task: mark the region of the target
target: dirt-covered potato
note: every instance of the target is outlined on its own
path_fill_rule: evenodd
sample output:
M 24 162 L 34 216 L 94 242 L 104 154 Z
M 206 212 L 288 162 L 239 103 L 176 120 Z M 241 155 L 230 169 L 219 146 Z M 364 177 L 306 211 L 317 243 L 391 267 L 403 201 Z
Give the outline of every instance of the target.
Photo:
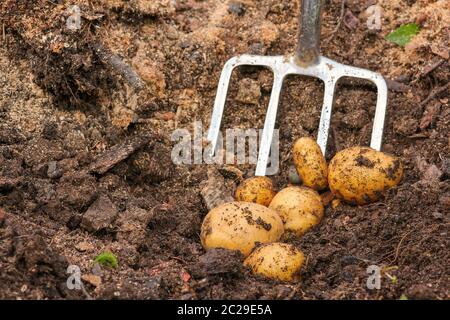
M 258 247 L 248 256 L 244 262 L 244 265 L 250 267 L 253 273 L 270 278 L 285 281 L 291 281 L 298 278 L 300 269 L 305 259 L 303 252 L 289 244 L 281 243 L 270 243 Z
M 274 190 L 273 184 L 271 179 L 267 177 L 253 177 L 243 181 L 236 190 L 235 197 L 237 201 L 250 202 L 256 203 L 261 205 L 268 206 L 272 200 L 276 192 Z
M 244 256 L 249 255 L 257 243 L 269 243 L 278 241 L 284 232 L 283 223 L 278 214 L 274 211 L 264 206 L 258 204 L 247 202 L 229 202 L 221 205 L 211 210 L 204 219 L 201 229 L 201 240 L 205 249 L 218 248 L 222 248 L 241 251 Z
M 328 174 L 326 161 L 319 146 L 316 141 L 308 137 L 301 137 L 295 143 L 293 149 L 293 156 L 295 165 L 298 173 L 302 180 L 304 185 L 316 190 L 324 190 L 328 185 L 327 176 Z
M 331 161 L 329 167 L 329 185 L 331 190 L 338 198 L 342 199 L 351 204 L 366 204 L 379 200 L 387 189 L 398 184 L 401 180 L 403 175 L 403 168 L 400 159 L 375 150 L 367 147 L 353 147 L 338 152 Z
M 324 207 L 320 195 L 315 191 L 305 187 L 291 186 L 281 190 L 280 192 L 276 194 L 269 206 L 269 208 L 275 210 L 280 216 L 284 224 L 285 231 L 293 234 L 299 236 L 303 235 L 309 229 L 320 222 L 324 213 Z

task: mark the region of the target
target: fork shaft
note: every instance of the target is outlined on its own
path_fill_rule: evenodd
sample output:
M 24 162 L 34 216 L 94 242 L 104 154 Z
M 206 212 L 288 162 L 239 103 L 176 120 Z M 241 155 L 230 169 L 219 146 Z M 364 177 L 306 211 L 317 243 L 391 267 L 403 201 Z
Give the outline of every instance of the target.
M 321 0 L 302 0 L 301 7 L 301 11 L 299 19 L 299 34 L 297 52 L 297 63 L 304 67 L 318 63 L 320 55 L 320 42 L 321 20 Z

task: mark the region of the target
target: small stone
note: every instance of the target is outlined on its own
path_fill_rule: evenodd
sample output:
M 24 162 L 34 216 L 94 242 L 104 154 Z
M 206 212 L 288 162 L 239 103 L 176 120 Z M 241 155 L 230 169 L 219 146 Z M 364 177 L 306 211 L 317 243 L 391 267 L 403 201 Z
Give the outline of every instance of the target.
M 244 4 L 240 3 L 242 2 L 233 1 L 229 4 L 228 8 L 228 12 L 241 16 L 245 14 L 246 10 Z
M 350 9 L 347 9 L 343 18 L 343 23 L 344 21 L 345 26 L 352 30 L 357 28 L 359 26 L 360 22 L 358 18 L 354 16 L 354 15 Z
M 103 275 L 103 271 L 99 263 L 95 263 L 92 268 L 91 271 L 92 274 L 100 277 Z
M 261 89 L 259 83 L 253 79 L 246 78 L 242 80 L 241 80 L 239 84 L 239 89 L 238 93 L 236 97 L 236 101 L 241 102 L 247 104 L 257 105 L 259 104 L 259 100 L 261 97 Z
M 90 274 L 85 274 L 87 275 L 82 275 L 81 279 L 87 282 L 95 287 L 99 287 L 101 285 L 102 281 L 101 277 L 96 275 Z
M 438 220 L 439 220 L 443 218 L 443 214 L 439 212 L 433 212 L 432 217 Z
M 102 275 L 103 277 L 103 272 L 102 268 L 99 263 L 96 262 L 92 267 L 91 272 L 93 275 L 101 277 Z
M 107 196 L 102 195 L 93 203 L 85 213 L 82 218 L 81 227 L 91 232 L 96 232 L 102 229 L 108 228 L 116 218 L 118 213 L 117 209 L 115 206 Z
M 81 242 L 77 244 L 76 245 L 75 247 L 78 251 L 83 252 L 87 251 L 91 251 L 95 248 L 94 247 L 91 243 L 87 242 Z
M 58 162 L 56 161 L 51 161 L 48 163 L 47 170 L 47 176 L 52 179 L 56 179 L 61 177 L 63 174 L 63 169 L 62 171 L 59 167 L 58 169 Z
M 288 173 L 288 178 L 290 183 L 295 185 L 299 185 L 303 182 L 302 181 L 295 167 L 290 165 Z

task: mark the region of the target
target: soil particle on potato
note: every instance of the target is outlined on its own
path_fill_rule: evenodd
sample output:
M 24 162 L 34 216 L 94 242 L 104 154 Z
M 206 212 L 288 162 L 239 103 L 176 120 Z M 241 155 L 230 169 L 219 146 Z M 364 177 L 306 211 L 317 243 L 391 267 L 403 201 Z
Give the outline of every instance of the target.
M 373 168 L 375 165 L 375 163 L 369 159 L 365 157 L 362 155 L 357 155 L 359 156 L 355 158 L 355 161 L 358 166 L 363 166 L 369 168 Z
M 256 224 L 263 227 L 266 231 L 270 231 L 272 227 L 270 223 L 265 222 L 261 217 L 258 217 L 255 222 L 256 222 Z

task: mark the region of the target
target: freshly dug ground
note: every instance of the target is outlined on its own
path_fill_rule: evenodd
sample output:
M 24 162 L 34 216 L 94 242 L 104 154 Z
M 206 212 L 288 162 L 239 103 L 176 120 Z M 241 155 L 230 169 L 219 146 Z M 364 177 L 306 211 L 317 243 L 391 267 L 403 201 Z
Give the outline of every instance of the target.
M 405 166 L 404 180 L 378 203 L 360 207 L 343 204 L 327 207 L 323 222 L 299 240 L 290 240 L 308 256 L 298 283 L 282 283 L 252 276 L 241 264 L 242 257 L 235 252 L 216 250 L 205 253 L 200 243 L 199 229 L 208 209 L 201 191 L 206 181 L 214 175 L 213 165 L 173 165 L 171 133 L 176 129 L 193 130 L 193 121 L 201 121 L 207 130 L 221 68 L 227 59 L 241 53 L 272 55 L 293 53 L 296 44 L 298 0 L 132 0 L 54 0 L 5 0 L 0 3 L 0 293 L 2 299 L 336 299 L 450 299 L 450 155 L 449 60 L 450 18 L 448 1 L 406 0 L 327 0 L 323 7 L 322 54 L 335 60 L 382 73 L 389 82 L 389 100 L 383 151 L 400 156 Z M 272 177 L 279 189 L 289 184 L 293 141 L 302 136 L 316 136 L 324 87 L 318 80 L 295 77 L 286 80 L 276 123 L 280 131 L 280 173 Z M 364 81 L 344 79 L 337 89 L 328 154 L 350 146 L 369 144 L 377 88 Z M 273 76 L 266 69 L 242 68 L 233 75 L 223 128 L 262 128 Z M 217 186 L 231 194 L 240 178 L 253 176 L 252 165 L 216 166 L 224 184 Z M 384 40 L 389 32 L 410 21 L 421 25 L 421 32 L 404 48 Z M 68 265 L 80 267 L 83 290 L 69 290 L 66 284 Z M 377 4 L 381 9 L 381 29 L 368 30 L 366 8 Z M 381 267 L 381 289 L 368 290 L 366 283 L 370 264 Z M 118 256 L 118 268 L 103 267 L 93 262 L 97 255 L 108 250 Z M 80 28 L 70 28 L 71 10 L 70 5 L 79 5 L 81 16 Z

